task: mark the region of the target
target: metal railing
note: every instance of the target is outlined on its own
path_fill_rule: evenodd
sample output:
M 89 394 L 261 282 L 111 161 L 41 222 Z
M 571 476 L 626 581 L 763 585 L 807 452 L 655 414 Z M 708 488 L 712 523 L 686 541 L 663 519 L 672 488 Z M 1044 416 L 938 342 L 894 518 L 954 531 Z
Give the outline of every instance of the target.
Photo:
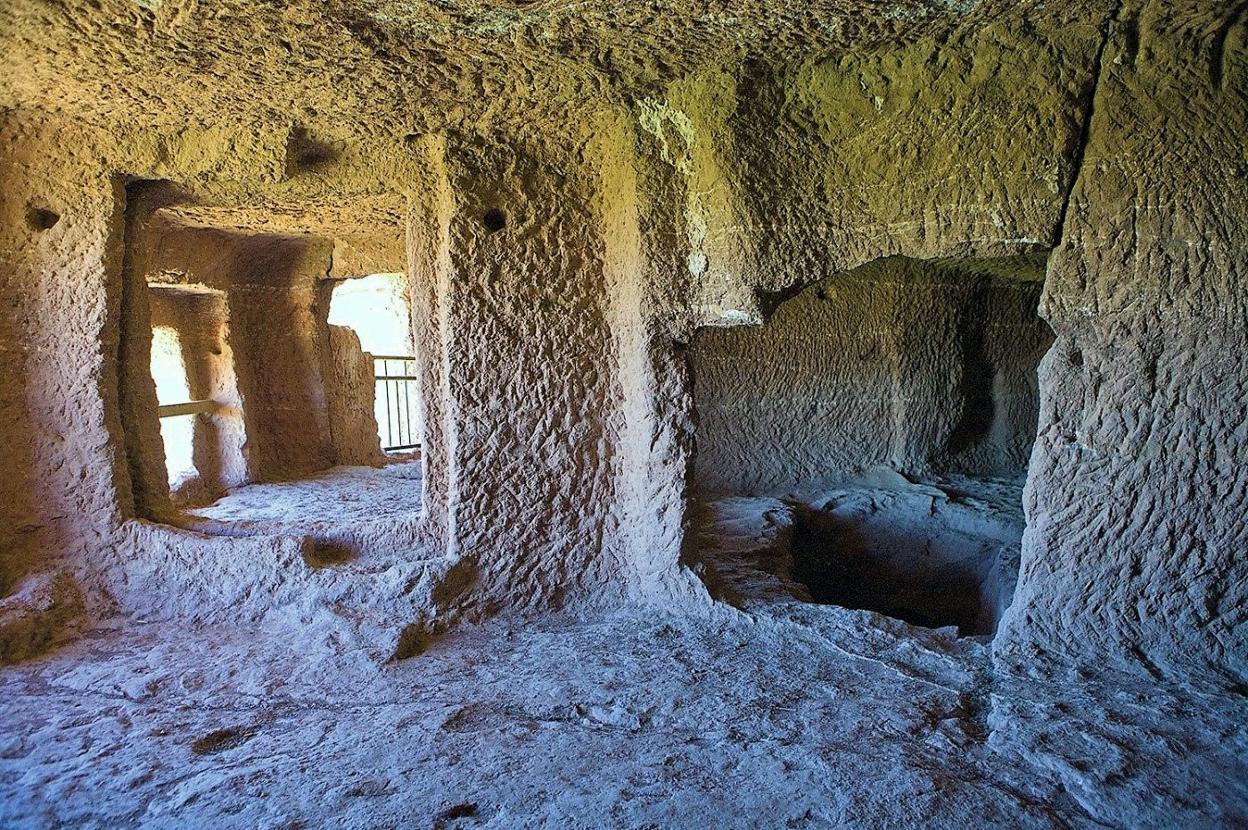
M 415 358 L 411 356 L 374 355 L 374 373 L 376 386 L 375 407 L 382 450 L 386 452 L 401 452 L 419 448 L 418 395 Z
M 158 405 L 158 417 L 161 418 L 182 416 L 186 415 L 211 414 L 222 408 L 220 404 L 213 400 L 195 400 L 171 404 Z

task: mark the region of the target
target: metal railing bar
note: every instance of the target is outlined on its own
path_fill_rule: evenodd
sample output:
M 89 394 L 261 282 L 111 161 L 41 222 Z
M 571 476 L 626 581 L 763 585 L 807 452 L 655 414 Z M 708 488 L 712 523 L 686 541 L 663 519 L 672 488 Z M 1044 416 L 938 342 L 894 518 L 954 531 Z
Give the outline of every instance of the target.
M 408 392 L 408 383 L 404 382 L 402 385 L 404 404 L 403 402 L 404 411 L 406 418 L 406 429 L 401 431 L 400 438 L 409 444 L 412 439 L 412 431 L 410 407 L 410 400 Z
M 387 420 L 386 435 L 387 443 L 392 439 L 393 433 L 391 422 L 390 409 L 389 383 L 383 380 L 382 385 L 385 393 L 386 401 L 386 410 Z
M 387 381 L 387 385 L 392 387 L 392 395 L 394 406 L 395 425 L 394 430 L 391 434 L 392 440 L 395 435 L 398 435 L 401 424 L 401 414 L 399 410 L 398 393 L 398 384 L 392 381 Z
M 402 440 L 403 428 L 403 414 L 401 400 L 401 383 L 396 381 L 388 381 L 394 384 L 395 411 L 396 413 L 396 435 L 400 441 Z
M 162 418 L 198 414 L 212 414 L 222 408 L 221 404 L 214 400 L 198 400 L 168 404 L 158 406 L 158 417 Z
M 409 355 L 373 355 L 375 381 L 380 388 L 379 393 L 384 396 L 386 420 L 381 449 L 386 452 L 417 449 L 421 445 L 416 439 L 416 425 L 412 416 L 412 392 L 411 385 L 421 379 L 416 373 L 416 359 Z M 391 362 L 400 364 L 392 368 Z

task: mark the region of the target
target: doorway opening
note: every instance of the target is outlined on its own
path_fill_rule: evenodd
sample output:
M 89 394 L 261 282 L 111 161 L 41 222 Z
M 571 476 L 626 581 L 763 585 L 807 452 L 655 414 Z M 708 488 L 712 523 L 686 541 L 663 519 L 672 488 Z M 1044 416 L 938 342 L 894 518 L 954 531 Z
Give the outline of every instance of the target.
M 373 411 L 380 450 L 390 456 L 409 454 L 419 450 L 422 421 L 416 359 L 414 350 L 406 275 L 401 273 L 379 273 L 351 279 L 335 280 L 331 288 L 328 321 L 331 328 L 331 338 L 344 336 L 333 329 L 350 329 L 372 366 Z
M 694 485 L 703 500 L 779 499 L 789 510 L 787 574 L 804 584 L 815 601 L 874 611 L 929 627 L 956 626 L 961 634 L 991 635 L 1012 596 L 1023 524 L 1021 495 L 1038 419 L 1037 364 L 1052 342 L 1052 331 L 1036 314 L 1047 255 L 1039 253 L 1002 259 L 921 261 L 900 257 L 882 259 L 811 285 L 784 300 L 762 326 L 702 329 L 689 347 L 697 420 Z
M 402 438 L 390 455 L 382 452 L 376 372 L 373 355 L 414 358 L 407 284 L 401 199 L 364 200 L 369 233 L 359 234 L 359 212 L 328 210 L 322 216 L 302 205 L 250 207 L 201 203 L 167 182 L 142 181 L 126 184 L 125 251 L 122 270 L 122 343 L 119 352 L 119 396 L 136 516 L 218 536 L 293 535 L 312 540 L 317 564 L 342 562 L 371 549 L 413 542 L 421 513 L 423 470 L 419 455 L 419 399 L 413 382 L 397 405 L 392 387 L 390 418 Z M 417 370 L 408 362 L 396 382 L 408 383 Z M 349 228 L 337 223 L 350 214 Z
M 245 452 L 246 432 L 228 333 L 229 317 L 224 294 L 201 285 L 148 283 L 146 297 L 151 323 L 150 368 L 156 394 L 156 411 L 166 464 L 170 499 L 175 507 L 184 508 L 210 501 L 247 478 Z
M 198 411 L 197 406 L 207 403 L 192 401 L 181 351 L 181 342 L 176 331 L 169 326 L 155 326 L 152 331 L 151 364 L 152 375 L 156 388 L 160 428 L 170 489 L 174 491 L 188 480 L 199 474 L 194 462 L 193 442 L 194 430 L 193 418 Z

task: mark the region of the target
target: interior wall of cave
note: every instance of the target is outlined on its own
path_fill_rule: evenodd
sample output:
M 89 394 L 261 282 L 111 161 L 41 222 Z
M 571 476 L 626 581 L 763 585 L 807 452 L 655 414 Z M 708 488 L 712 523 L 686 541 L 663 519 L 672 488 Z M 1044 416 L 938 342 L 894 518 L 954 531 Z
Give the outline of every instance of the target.
M 1037 314 L 1044 264 L 1043 255 L 993 260 L 1003 274 L 984 274 L 971 265 L 886 258 L 813 284 L 782 303 L 762 326 L 708 327 L 697 333 L 688 351 L 695 382 L 694 405 L 698 421 L 694 485 L 703 492 L 745 495 L 780 494 L 828 483 L 882 465 L 913 476 L 933 471 L 1009 477 L 1024 474 L 1035 438 L 1038 410 L 1036 366 L 1052 341 L 1052 333 Z
M 1189 4 L 1141 3 L 1128 27 L 1081 20 L 1019 32 L 989 25 L 950 45 L 930 40 L 782 66 L 757 62 L 709 69 L 627 101 L 567 100 L 577 117 L 540 131 L 515 116 L 386 137 L 341 138 L 330 153 L 293 159 L 289 128 L 242 126 L 206 140 L 198 125 L 164 125 L 158 139 L 130 136 L 36 111 L 9 110 L 2 114 L 4 202 L 0 361 L 7 377 L 0 404 L 17 440 L 0 449 L 5 570 L 9 581 L 30 570 L 66 566 L 88 584 L 104 584 L 142 557 L 128 519 L 166 510 L 142 485 L 165 471 L 126 445 L 153 397 L 136 393 L 151 310 L 133 316 L 147 281 L 202 285 L 224 294 L 252 479 L 299 477 L 335 463 L 324 373 L 327 334 L 316 285 L 334 265 L 335 243 L 319 235 L 170 223 L 145 242 L 142 268 L 128 233 L 126 180 L 168 179 L 208 202 L 287 204 L 317 197 L 403 192 L 415 335 L 425 411 L 420 550 L 461 564 L 433 602 L 476 613 L 640 594 L 674 603 L 705 600 L 681 553 L 690 480 L 716 469 L 715 455 L 694 457 L 694 383 L 681 364 L 697 329 L 712 323 L 761 322 L 768 298 L 804 283 L 869 293 L 838 276 L 885 257 L 984 259 L 1051 247 L 1039 310 L 1057 338 L 1039 367 L 1039 423 L 1030 460 L 1020 584 L 995 646 L 1004 660 L 1045 648 L 1178 664 L 1244 665 L 1245 530 L 1244 409 L 1248 386 L 1242 159 L 1227 154 L 1245 130 L 1243 50 L 1214 55 L 1207 18 Z M 907 467 L 949 443 L 950 425 L 924 426 L 905 408 L 903 434 L 892 401 L 887 443 L 866 435 L 872 453 Z M 765 490 L 790 473 L 776 466 L 739 485 Z M 1182 131 L 1163 115 L 1184 112 Z
M 11 113 L 4 117 L 5 146 L 1 170 L 6 185 L 3 206 L 3 322 L 4 400 L 12 439 L 4 442 L 4 475 L 0 476 L 0 495 L 6 520 L 0 523 L 0 553 L 7 584 L 60 565 L 72 567 L 111 543 L 111 531 L 132 505 L 129 488 L 118 484 L 124 477 L 125 458 L 116 424 L 115 354 L 118 347 L 119 280 L 108 281 L 120 273 L 122 226 L 116 185 L 97 160 L 75 159 L 39 130 L 16 124 Z

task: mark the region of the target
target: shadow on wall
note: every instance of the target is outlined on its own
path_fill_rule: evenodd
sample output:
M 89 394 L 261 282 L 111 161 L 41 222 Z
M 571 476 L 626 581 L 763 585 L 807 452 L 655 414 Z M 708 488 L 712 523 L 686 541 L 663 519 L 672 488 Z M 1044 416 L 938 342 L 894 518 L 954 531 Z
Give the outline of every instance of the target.
M 10 439 L 0 441 L 0 542 L 0 596 L 7 594 L 10 589 L 29 569 L 32 563 L 28 554 L 39 547 L 33 542 L 43 525 L 35 477 L 35 453 L 39 443 L 35 440 L 13 440 L 17 436 L 35 436 L 36 430 L 29 403 L 42 393 L 37 379 L 32 381 L 28 368 L 30 359 L 29 351 L 15 346 L 31 340 L 29 329 L 31 322 L 42 318 L 30 311 L 22 292 L 10 292 L 6 290 L 0 303 L 0 373 L 4 380 L 0 384 L 0 422 L 5 423 Z M 0 289 L 9 289 L 9 283 L 0 279 Z

